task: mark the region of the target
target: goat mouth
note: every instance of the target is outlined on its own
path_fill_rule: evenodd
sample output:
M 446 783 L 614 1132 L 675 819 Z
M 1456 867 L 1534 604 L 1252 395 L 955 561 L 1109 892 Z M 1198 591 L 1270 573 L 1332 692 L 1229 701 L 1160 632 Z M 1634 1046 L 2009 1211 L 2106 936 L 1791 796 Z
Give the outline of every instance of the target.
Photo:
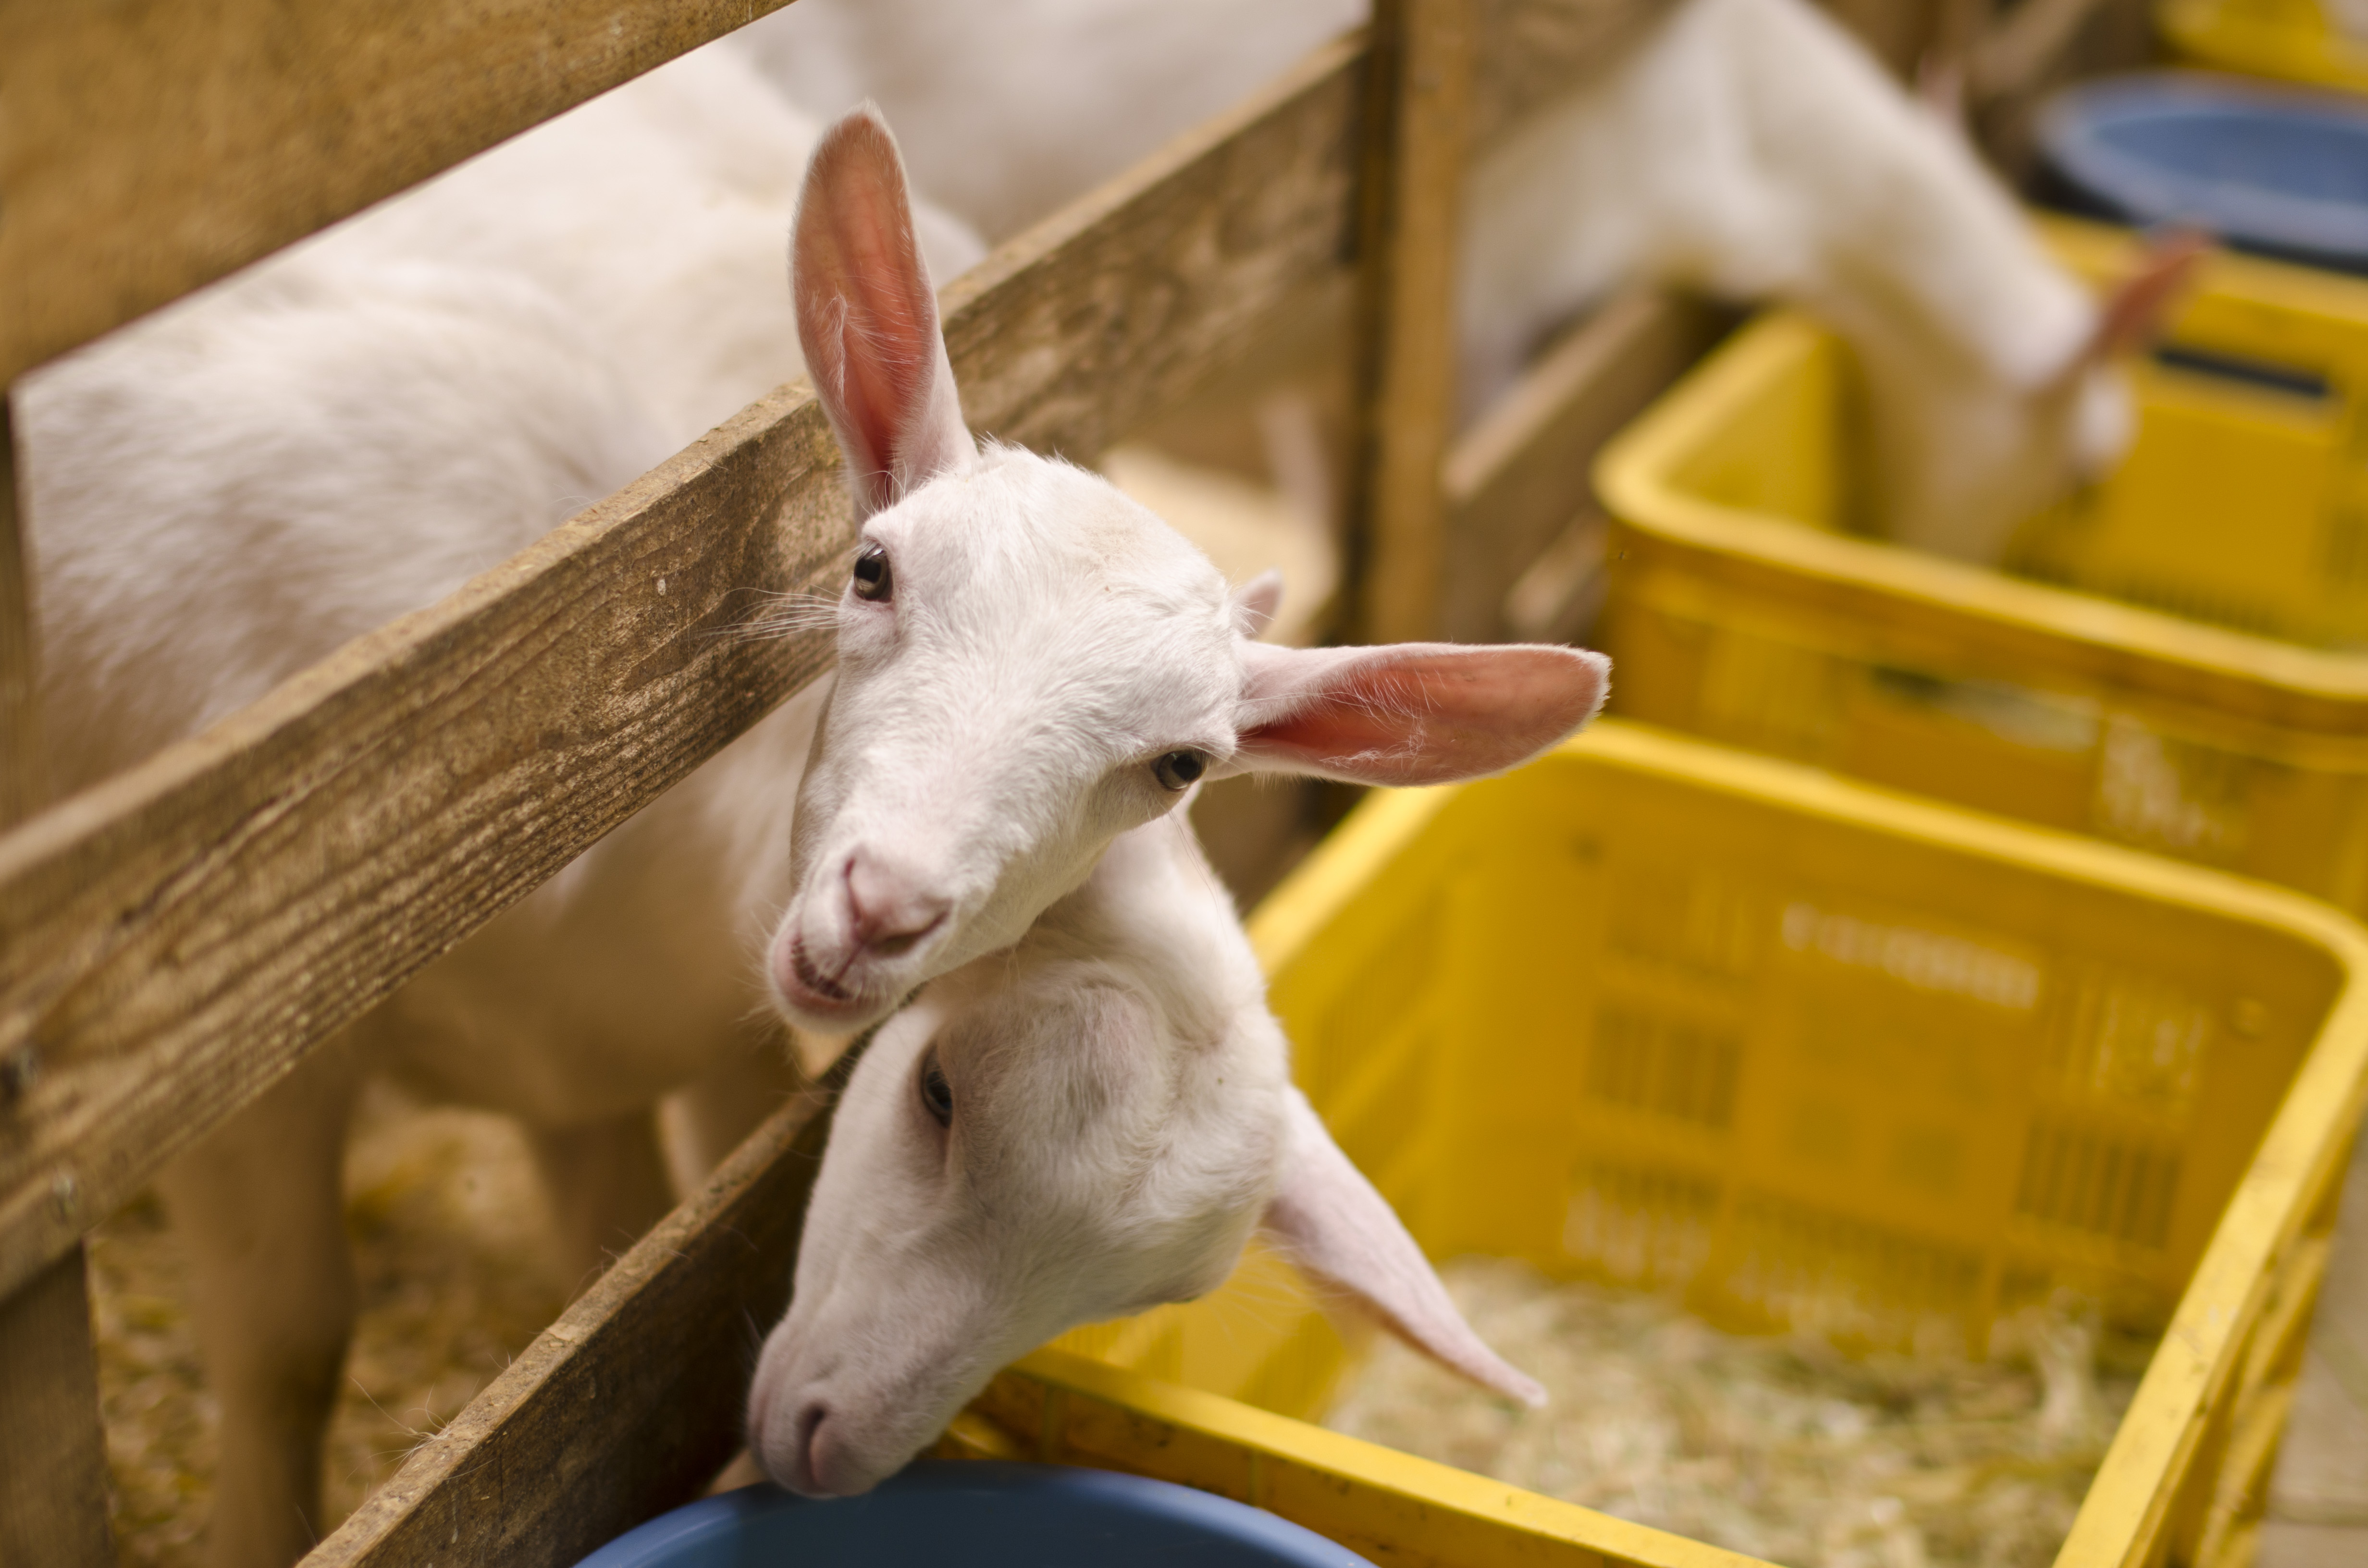
M 802 939 L 793 939 L 791 953 L 791 969 L 798 986 L 810 994 L 826 1001 L 845 1005 L 858 1001 L 857 995 L 843 984 L 839 977 L 824 974 L 804 947 Z
M 791 1009 L 814 1019 L 817 1027 L 830 1027 L 861 1016 L 871 1004 L 864 992 L 846 983 L 843 969 L 836 975 L 825 971 L 805 950 L 802 941 L 792 939 L 785 964 L 776 964 L 774 977 L 782 1002 Z

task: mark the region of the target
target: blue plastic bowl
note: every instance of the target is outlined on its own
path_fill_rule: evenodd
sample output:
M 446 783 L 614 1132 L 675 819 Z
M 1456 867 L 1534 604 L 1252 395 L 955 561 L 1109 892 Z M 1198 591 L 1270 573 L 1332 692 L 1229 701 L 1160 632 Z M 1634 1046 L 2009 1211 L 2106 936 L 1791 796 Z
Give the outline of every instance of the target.
M 2324 267 L 2368 273 L 2368 108 L 2349 96 L 2316 93 L 2199 73 L 2138 73 L 2085 84 L 2053 97 L 2039 119 L 2038 138 L 2053 196 L 2078 209 L 2139 226 L 2180 222 L 2207 230 L 2235 247 Z
M 1269 1513 L 1172 1483 L 1077 1467 L 923 1460 L 861 1497 L 811 1501 L 763 1484 L 702 1500 L 644 1524 L 583 1560 L 577 1568 L 1076 1568 L 1155 1562 L 1162 1568 L 1374 1568 L 1369 1560 Z

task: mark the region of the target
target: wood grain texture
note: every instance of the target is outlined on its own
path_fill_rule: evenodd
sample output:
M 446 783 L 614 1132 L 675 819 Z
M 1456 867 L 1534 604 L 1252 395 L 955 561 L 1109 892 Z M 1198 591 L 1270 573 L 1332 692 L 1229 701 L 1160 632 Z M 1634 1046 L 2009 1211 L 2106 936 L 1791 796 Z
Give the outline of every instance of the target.
M 30 561 L 18 518 L 12 415 L 5 392 L 0 390 L 0 831 L 28 816 L 44 793 L 37 707 L 37 640 L 33 618 Z
M 12 1295 L 0 1291 L 0 1568 L 103 1568 L 115 1561 L 108 1522 L 105 1433 L 101 1423 L 84 1249 L 76 1244 Z M 29 576 L 17 527 L 14 445 L 7 400 L 0 395 L 0 829 L 28 817 L 43 797 Z M 37 1065 L 30 1056 L 0 1051 L 0 1126 L 29 1089 Z
M 785 1312 L 803 1217 L 828 1135 L 831 1110 L 861 1051 L 846 1051 L 814 1088 L 774 1115 L 719 1167 L 703 1188 L 652 1230 L 305 1561 L 303 1568 L 564 1568 L 628 1528 L 696 1496 L 738 1448 L 748 1378 L 763 1336 Z
M 1360 640 L 1372 642 L 1420 640 L 1437 635 L 1443 504 L 1440 473 L 1455 419 L 1454 280 L 1472 101 L 1475 25 L 1472 0 L 1379 0 L 1373 26 L 1374 72 L 1369 84 L 1360 353 L 1366 409 L 1361 476 L 1350 513 L 1352 624 Z
M 1614 297 L 1542 356 L 1515 387 L 1456 442 L 1444 463 L 1440 634 L 1455 641 L 1496 641 L 1508 635 L 1504 602 L 1513 584 L 1577 515 L 1594 506 L 1591 464 L 1602 445 L 1706 352 L 1733 319 L 1731 313 L 1692 299 L 1642 287 Z
M 832 439 L 803 386 L 784 389 L 444 602 L 368 635 L 206 733 L 43 814 L 0 841 L 0 1054 L 28 1047 L 40 1057 L 39 1082 L 0 1118 L 0 1298 L 64 1251 L 168 1157 L 258 1094 L 315 1044 L 550 875 L 823 669 L 831 651 L 821 632 L 765 643 L 713 634 L 746 619 L 750 591 L 837 591 L 852 541 Z M 1351 222 L 1359 47 L 1326 50 L 1259 98 L 1173 144 L 1123 179 L 1008 245 L 946 291 L 949 341 L 974 424 L 1003 436 L 1086 457 L 1235 352 L 1270 312 L 1339 262 Z
M 333 222 L 780 6 L 774 0 L 0 0 L 0 386 L 23 370 Z
M 108 1476 L 83 1248 L 76 1246 L 0 1304 L 0 1568 L 110 1568 L 115 1561 L 108 1517 Z

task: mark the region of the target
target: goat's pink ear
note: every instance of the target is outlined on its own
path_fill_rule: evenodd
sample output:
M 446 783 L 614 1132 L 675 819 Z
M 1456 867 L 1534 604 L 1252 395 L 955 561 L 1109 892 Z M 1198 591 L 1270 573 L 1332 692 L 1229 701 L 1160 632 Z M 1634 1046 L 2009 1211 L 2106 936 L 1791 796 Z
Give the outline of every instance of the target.
M 1421 1250 L 1388 1204 L 1338 1148 L 1302 1093 L 1294 1087 L 1287 1092 L 1286 1131 L 1280 1185 L 1264 1220 L 1264 1229 L 1313 1282 L 1346 1294 L 1358 1308 L 1372 1313 L 1395 1335 L 1463 1376 L 1533 1408 L 1546 1403 L 1542 1386 L 1498 1358 L 1465 1322 Z
M 867 103 L 841 118 L 823 137 L 808 167 L 792 230 L 791 283 L 801 343 L 810 375 L 845 454 L 850 490 L 859 518 L 882 510 L 937 474 L 971 465 L 978 453 L 964 422 L 939 326 L 935 294 L 916 240 L 905 175 L 894 139 L 876 108 Z
M 1269 568 L 1233 591 L 1231 597 L 1235 625 L 1243 636 L 1254 641 L 1262 635 L 1280 609 L 1284 594 L 1284 581 L 1279 570 Z
M 2209 237 L 2193 230 L 2180 230 L 2152 242 L 2135 269 L 2122 280 L 2100 304 L 2097 324 L 2082 360 L 2092 363 L 2144 350 L 2164 331 L 2172 311 L 2192 283 L 2198 267 L 2212 246 Z
M 1364 648 L 1292 650 L 1253 643 L 1245 647 L 1245 718 L 1229 771 L 1283 771 L 1372 785 L 1401 786 L 1450 782 L 1496 773 L 1527 760 L 1576 731 L 1598 712 L 1609 689 L 1610 661 L 1601 653 L 1546 644 L 1474 645 L 1409 643 Z

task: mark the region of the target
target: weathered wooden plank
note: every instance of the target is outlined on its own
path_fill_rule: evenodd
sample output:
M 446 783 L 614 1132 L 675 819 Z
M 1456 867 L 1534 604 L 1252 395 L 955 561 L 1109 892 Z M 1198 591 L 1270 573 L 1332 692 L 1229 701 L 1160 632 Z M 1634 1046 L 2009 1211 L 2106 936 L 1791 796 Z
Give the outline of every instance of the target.
M 1613 298 L 1549 349 L 1513 389 L 1456 442 L 1444 463 L 1440 634 L 1457 641 L 1493 641 L 1510 633 L 1504 606 L 1512 585 L 1574 519 L 1594 506 L 1590 472 L 1598 449 L 1716 342 L 1732 315 L 1695 299 L 1638 288 Z
M 422 179 L 784 4 L 777 0 L 0 0 L 0 387 L 23 370 Z
M 749 590 L 837 589 L 851 538 L 827 429 L 802 387 L 762 400 L 709 437 L 440 604 L 362 638 L 236 716 L 0 838 L 0 1054 L 28 1047 L 40 1056 L 39 1082 L 0 1118 L 0 1297 L 58 1256 L 169 1155 L 267 1087 L 307 1050 L 590 845 L 824 667 L 829 644 L 817 633 L 762 644 L 711 633 L 745 617 Z M 1350 228 L 1361 48 L 1347 42 L 1321 52 L 1256 100 L 1183 138 L 1121 180 L 1003 248 L 946 291 L 949 338 L 973 421 L 1008 437 L 1086 456 L 1239 348 L 1267 313 L 1339 264 Z
M 110 1568 L 115 1560 L 108 1517 L 108 1480 L 83 1249 L 78 1244 L 13 1295 L 0 1300 L 0 1568 Z
M 1454 283 L 1463 184 L 1468 153 L 1475 34 L 1472 0 L 1380 0 L 1375 8 L 1372 76 L 1369 84 L 1360 345 L 1366 410 L 1360 479 L 1351 513 L 1350 579 L 1355 627 L 1364 642 L 1420 640 L 1436 634 L 1443 505 L 1440 472 L 1455 418 Z
M 114 1562 L 108 1516 L 105 1441 L 98 1403 L 84 1249 L 77 1244 L 13 1296 L 0 1292 L 0 1568 L 17 1563 L 100 1568 Z M 29 816 L 43 793 L 37 741 L 38 709 L 29 582 L 17 530 L 14 449 L 7 400 L 0 395 L 0 828 Z M 30 1059 L 0 1052 L 0 1118 L 29 1087 Z
M 4 386 L 0 386 L 0 830 L 28 817 L 41 796 L 40 733 L 37 719 L 37 652 L 28 559 L 18 525 L 12 417 Z
M 769 1119 L 715 1172 L 704 1188 L 648 1233 L 449 1425 L 413 1453 L 402 1470 L 304 1561 L 304 1568 L 565 1567 L 632 1526 L 695 1496 L 737 1449 L 748 1376 L 763 1335 L 784 1312 L 804 1212 L 827 1138 L 831 1110 L 860 1049 L 847 1051 L 814 1089 Z

